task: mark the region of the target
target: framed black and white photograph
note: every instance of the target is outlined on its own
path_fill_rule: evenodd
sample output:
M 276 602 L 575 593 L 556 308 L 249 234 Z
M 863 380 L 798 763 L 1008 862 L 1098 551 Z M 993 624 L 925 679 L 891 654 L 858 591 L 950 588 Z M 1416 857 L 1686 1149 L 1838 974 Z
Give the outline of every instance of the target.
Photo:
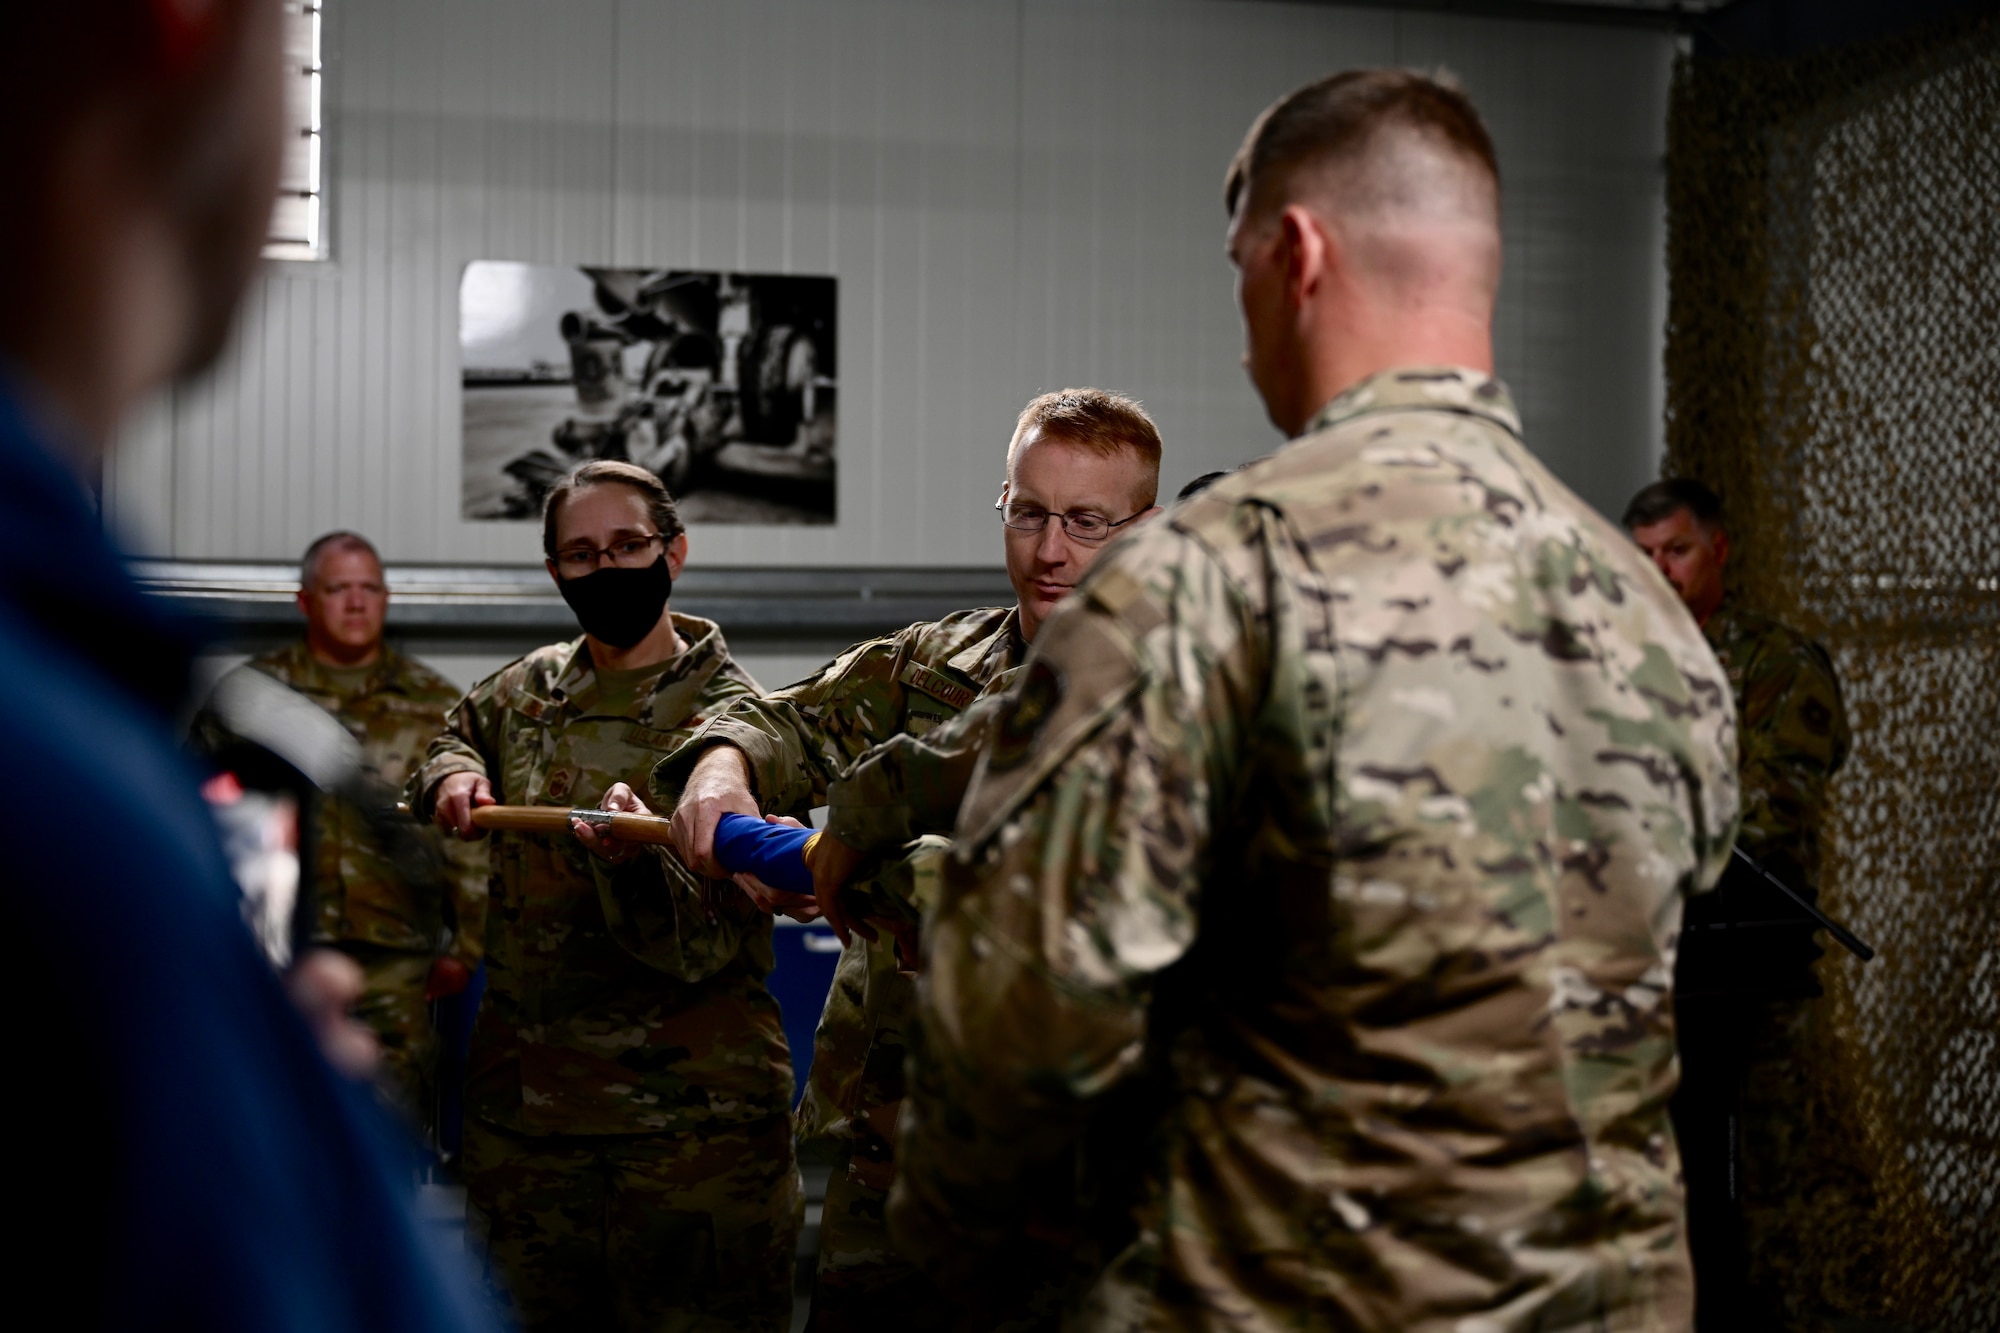
M 546 266 L 478 260 L 466 266 L 459 295 L 463 397 L 463 516 L 468 519 L 537 519 L 547 490 L 575 464 L 598 458 L 629 460 L 658 474 L 690 523 L 831 524 L 836 520 L 836 279 L 691 270 Z

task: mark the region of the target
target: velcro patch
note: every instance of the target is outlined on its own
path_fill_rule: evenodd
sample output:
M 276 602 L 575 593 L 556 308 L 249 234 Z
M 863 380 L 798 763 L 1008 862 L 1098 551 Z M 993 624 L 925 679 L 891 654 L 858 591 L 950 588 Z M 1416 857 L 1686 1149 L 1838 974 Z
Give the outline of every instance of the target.
M 905 665 L 898 678 L 899 682 L 941 701 L 956 711 L 961 711 L 971 703 L 977 695 L 977 691 L 921 663 L 911 661 Z
M 994 741 L 982 756 L 959 814 L 960 846 L 968 853 L 994 835 L 1004 823 L 1076 749 L 1127 708 L 1146 678 L 1127 629 L 1111 617 L 1079 608 L 1052 617 L 1020 679 L 1010 688 Z

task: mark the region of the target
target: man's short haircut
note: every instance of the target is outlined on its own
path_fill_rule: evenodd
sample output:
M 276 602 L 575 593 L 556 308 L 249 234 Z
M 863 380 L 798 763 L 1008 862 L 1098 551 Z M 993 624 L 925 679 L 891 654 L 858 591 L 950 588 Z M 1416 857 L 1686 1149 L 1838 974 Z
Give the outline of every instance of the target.
M 602 484 L 620 484 L 638 491 L 646 501 L 653 523 L 668 544 L 686 531 L 673 498 L 658 476 L 644 468 L 628 462 L 613 460 L 592 460 L 576 466 L 548 492 L 543 505 L 543 539 L 545 555 L 553 559 L 556 553 L 557 516 L 563 504 L 577 491 Z
M 1419 137 L 1484 172 L 1497 203 L 1499 172 L 1492 140 L 1472 103 L 1449 74 L 1390 69 L 1360 69 L 1332 75 L 1287 94 L 1260 114 L 1229 166 L 1225 183 L 1225 210 L 1233 219 L 1247 189 L 1252 214 L 1293 200 L 1300 176 L 1363 163 L 1382 135 L 1402 131 Z M 1360 204 L 1394 204 L 1400 199 L 1356 199 Z
M 1147 472 L 1142 499 L 1149 508 L 1157 497 L 1162 442 L 1157 427 L 1137 400 L 1119 393 L 1086 387 L 1069 388 L 1035 397 L 1021 413 L 1007 452 L 1008 475 L 1023 440 L 1038 429 L 1044 438 L 1057 438 L 1103 456 L 1129 452 L 1139 457 Z
M 317 575 L 319 563 L 323 556 L 336 551 L 357 550 L 366 552 L 381 570 L 382 562 L 376 547 L 366 537 L 349 530 L 335 530 L 324 534 L 314 540 L 305 550 L 300 560 L 300 579 L 302 588 L 311 589 Z
M 1622 519 L 1623 525 L 1628 531 L 1662 522 L 1683 510 L 1688 511 L 1697 523 L 1709 530 L 1720 528 L 1722 519 L 1722 504 L 1715 492 L 1701 482 L 1688 478 L 1674 478 L 1655 482 L 1641 489 L 1627 506 Z

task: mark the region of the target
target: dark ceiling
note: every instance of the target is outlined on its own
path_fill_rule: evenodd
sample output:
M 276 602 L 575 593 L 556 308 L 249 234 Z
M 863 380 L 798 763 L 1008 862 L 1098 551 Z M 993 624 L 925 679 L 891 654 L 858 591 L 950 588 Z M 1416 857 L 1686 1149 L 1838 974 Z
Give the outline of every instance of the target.
M 1876 38 L 1960 14 L 1994 9 L 1996 0 L 1301 0 L 1306 3 L 1333 3 L 1365 8 L 1415 10 L 1586 23 L 1675 28 L 1690 35 L 1698 54 L 1793 55 L 1850 42 Z

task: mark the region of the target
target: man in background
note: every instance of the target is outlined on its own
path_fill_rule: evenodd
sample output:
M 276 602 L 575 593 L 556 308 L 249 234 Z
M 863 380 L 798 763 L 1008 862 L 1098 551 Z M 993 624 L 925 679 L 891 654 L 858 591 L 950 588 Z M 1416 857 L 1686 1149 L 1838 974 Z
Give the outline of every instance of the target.
M 361 966 L 365 988 L 352 1012 L 375 1032 L 382 1053 L 385 1090 L 419 1124 L 428 1121 L 435 1103 L 438 1042 L 430 1017 L 429 1002 L 464 991 L 478 962 L 487 890 L 487 846 L 444 837 L 432 829 L 415 833 L 434 848 L 441 874 L 419 883 L 382 842 L 367 815 L 340 801 L 321 801 L 310 846 L 313 860 L 305 872 L 318 913 L 312 941 L 337 948 Z M 306 621 L 303 637 L 236 668 L 268 675 L 320 705 L 344 724 L 361 748 L 364 772 L 383 793 L 399 794 L 461 692 L 432 669 L 384 642 L 389 592 L 378 554 L 366 537 L 340 530 L 316 539 L 303 554 L 297 603 Z M 222 755 L 236 740 L 216 713 L 205 708 L 192 723 L 191 739 L 205 754 Z
M 1686 1167 L 1699 1307 L 1697 1323 L 1703 1330 L 1793 1327 L 1813 1303 L 1792 1278 L 1812 1193 L 1834 1179 L 1811 1151 L 1810 1001 L 1819 994 L 1814 922 L 1746 866 L 1734 865 L 1716 893 L 1690 906 L 1676 973 L 1684 1081 L 1674 1101 L 1674 1117 Z M 1623 525 L 1678 593 L 1726 672 L 1738 713 L 1738 772 L 1743 806 L 1739 845 L 1767 871 L 1809 899 L 1817 899 L 1830 783 L 1852 743 L 1837 676 L 1827 652 L 1811 638 L 1727 595 L 1724 580 L 1731 548 L 1719 498 L 1698 480 L 1670 478 L 1645 487 L 1628 504 Z
M 883 1208 L 895 1170 L 895 1125 L 904 1090 L 904 1035 L 914 1001 L 914 920 L 983 737 L 979 701 L 1008 683 L 1044 621 L 1118 533 L 1154 514 L 1161 450 L 1158 429 L 1135 400 L 1095 388 L 1072 388 L 1039 396 L 1024 407 L 1008 445 L 999 509 L 1007 571 L 1018 599 L 1012 607 L 965 611 L 854 646 L 808 678 L 766 697 L 737 699 L 660 765 L 653 785 L 663 805 L 671 804 L 679 852 L 689 865 L 714 875 L 714 828 L 724 813 L 800 816 L 823 802 L 832 808 L 814 862 L 818 904 L 847 943 L 815 1038 L 814 1061 L 799 1118 L 802 1139 L 830 1141 L 838 1151 L 824 1206 L 811 1326 L 818 1333 L 957 1327 L 965 1305 L 959 1293 L 938 1290 L 900 1255 L 883 1228 Z M 1032 1322 L 1038 1289 L 1029 1284 L 984 1307 L 967 1327 L 1001 1327 L 1015 1316 Z M 867 885 L 850 884 L 868 860 Z
M 1251 376 L 1286 444 L 1121 542 L 1044 625 L 964 802 L 928 934 L 890 1234 L 957 1291 L 1001 1291 L 1053 1266 L 1074 1272 L 1064 1328 L 1274 1331 L 1308 1326 L 1401 1333 L 1685 1329 L 1692 1297 L 1667 1100 L 1675 1080 L 1669 968 L 1683 896 L 1712 886 L 1735 832 L 1730 702 L 1712 655 L 1669 591 L 1625 539 L 1534 459 L 1492 365 L 1491 323 L 1502 249 L 1494 147 L 1470 102 L 1450 83 L 1401 70 L 1337 74 L 1284 97 L 1257 120 L 1230 169 L 1225 193 Z
M 0 58 L 0 598 L 0 762 L 43 815 L 14 825 L 0 891 L 0 933 L 10 948 L 0 1003 L 20 1020 L 9 1034 L 19 1132 L 8 1198 L 26 1224 L 6 1249 L 18 1290 L 44 1292 L 41 1323 L 84 1329 L 467 1331 L 483 1326 L 461 1274 L 415 1217 L 407 1169 L 391 1149 L 392 1127 L 366 1086 L 335 1070 L 246 929 L 216 828 L 169 722 L 187 688 L 192 645 L 141 593 L 103 534 L 90 492 L 119 423 L 139 399 L 213 362 L 256 264 L 276 193 L 283 118 L 280 7 L 265 0 L 67 0 L 8 7 Z M 309 1010 L 322 1038 L 340 1027 L 336 993 Z

